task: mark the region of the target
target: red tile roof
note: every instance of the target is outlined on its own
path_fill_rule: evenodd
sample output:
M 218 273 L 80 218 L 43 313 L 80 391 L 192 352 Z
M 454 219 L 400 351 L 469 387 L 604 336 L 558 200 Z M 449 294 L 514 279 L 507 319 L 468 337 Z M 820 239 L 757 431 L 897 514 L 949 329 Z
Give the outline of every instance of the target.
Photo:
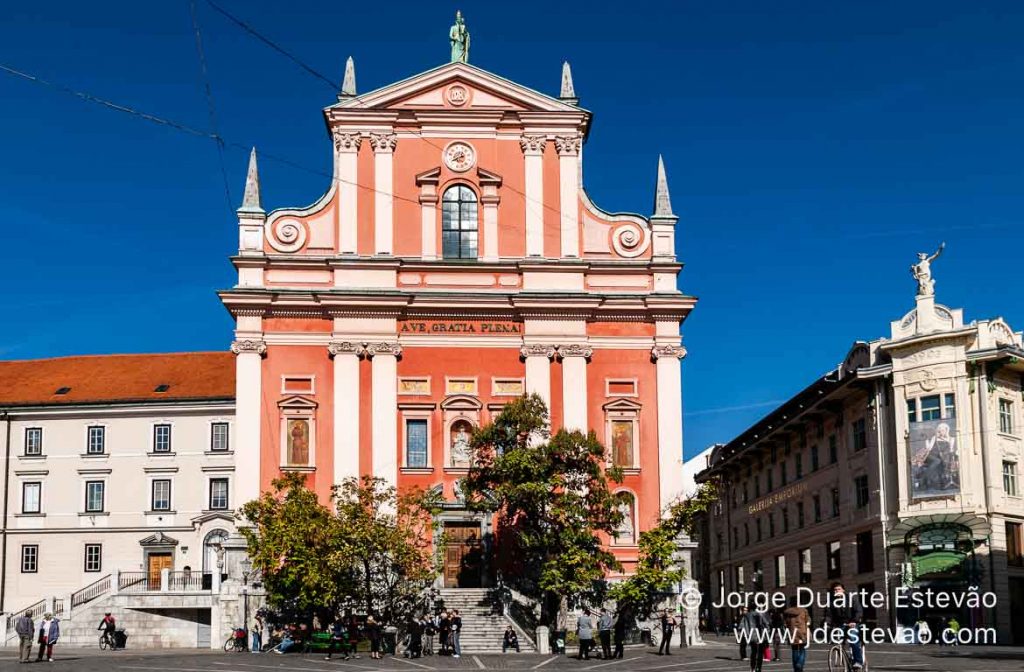
M 233 399 L 235 395 L 235 356 L 229 352 L 188 352 L 176 353 L 79 356 L 33 360 L 0 361 L 0 406 L 27 406 L 136 401 L 220 399 Z M 166 392 L 155 392 L 159 385 L 169 385 Z M 66 394 L 56 394 L 57 389 L 71 388 Z

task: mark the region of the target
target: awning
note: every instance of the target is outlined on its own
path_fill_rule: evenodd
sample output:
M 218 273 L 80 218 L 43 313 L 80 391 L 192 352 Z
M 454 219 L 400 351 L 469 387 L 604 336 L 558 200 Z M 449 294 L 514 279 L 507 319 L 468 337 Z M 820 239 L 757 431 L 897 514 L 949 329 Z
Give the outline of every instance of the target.
M 903 518 L 888 532 L 893 543 L 902 543 L 907 534 L 921 527 L 933 525 L 950 525 L 961 526 L 970 530 L 972 535 L 975 540 L 988 538 L 991 534 L 992 530 L 989 520 L 971 512 L 945 512 L 914 515 Z

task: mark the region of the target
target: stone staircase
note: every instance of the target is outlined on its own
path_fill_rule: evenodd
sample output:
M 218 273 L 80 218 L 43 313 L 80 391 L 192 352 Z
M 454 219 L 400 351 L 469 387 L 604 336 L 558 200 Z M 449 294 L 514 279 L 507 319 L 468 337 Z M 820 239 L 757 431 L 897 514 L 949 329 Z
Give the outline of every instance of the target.
M 533 642 L 534 633 L 526 633 L 510 619 L 503 616 L 501 604 L 490 589 L 442 589 L 439 596 L 444 602 L 444 609 L 449 610 L 458 609 L 463 621 L 460 643 L 464 655 L 474 653 L 501 653 L 502 638 L 507 626 L 512 625 L 517 631 L 521 652 L 526 653 L 535 653 L 536 649 Z

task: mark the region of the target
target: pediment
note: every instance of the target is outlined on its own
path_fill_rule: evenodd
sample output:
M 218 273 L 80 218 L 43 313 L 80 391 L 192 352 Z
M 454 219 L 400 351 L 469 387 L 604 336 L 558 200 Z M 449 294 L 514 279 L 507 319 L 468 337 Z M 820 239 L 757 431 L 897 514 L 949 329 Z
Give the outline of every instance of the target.
M 165 535 L 162 531 L 159 531 L 154 534 L 140 540 L 139 544 L 144 547 L 162 547 L 177 546 L 179 542 L 177 539 Z
M 441 408 L 445 410 L 472 410 L 477 411 L 482 408 L 482 404 L 475 396 L 457 394 L 446 397 L 441 403 Z
M 328 109 L 390 109 L 453 110 L 567 112 L 583 112 L 581 108 L 516 83 L 466 63 L 450 63 L 365 94 L 342 100 Z
M 625 398 L 620 398 L 607 402 L 602 406 L 603 410 L 610 411 L 639 411 L 642 407 L 641 403 Z
M 315 409 L 318 405 L 317 402 L 300 395 L 293 395 L 280 400 L 278 403 L 279 408 L 284 409 L 307 410 Z

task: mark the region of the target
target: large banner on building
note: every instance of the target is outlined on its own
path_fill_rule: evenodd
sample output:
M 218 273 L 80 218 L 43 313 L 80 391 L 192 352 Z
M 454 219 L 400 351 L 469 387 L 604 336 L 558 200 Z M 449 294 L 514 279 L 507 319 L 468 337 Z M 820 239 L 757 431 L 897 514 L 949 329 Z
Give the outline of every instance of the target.
M 911 498 L 919 498 L 950 496 L 960 494 L 960 474 L 959 451 L 955 418 L 942 419 L 911 423 L 909 441 L 911 460 Z

